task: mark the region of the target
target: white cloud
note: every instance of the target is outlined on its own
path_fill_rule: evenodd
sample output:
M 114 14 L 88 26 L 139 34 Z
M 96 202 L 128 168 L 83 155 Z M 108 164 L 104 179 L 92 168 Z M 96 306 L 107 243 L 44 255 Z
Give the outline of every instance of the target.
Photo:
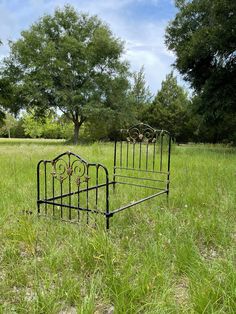
M 171 65 L 174 61 L 174 55 L 164 46 L 164 33 L 168 20 L 151 21 L 141 17 L 136 20 L 127 17 L 128 10 L 132 10 L 132 6 L 135 6 L 136 0 L 79 0 L 81 1 L 71 0 L 70 4 L 75 7 L 78 11 L 84 11 L 92 14 L 96 14 L 108 23 L 115 35 L 125 41 L 125 56 L 131 64 L 132 70 L 137 71 L 143 64 L 145 68 L 146 80 L 154 94 L 161 87 L 161 82 L 171 70 Z M 55 8 L 64 6 L 68 2 L 64 0 L 29 0 L 26 2 L 18 0 L 13 0 L 11 8 L 15 5 L 16 9 L 10 11 L 7 0 L 0 1 L 0 37 L 5 43 L 7 39 L 17 39 L 20 35 L 20 31 L 28 27 L 41 16 L 45 13 L 52 13 Z M 162 0 L 138 0 L 138 2 L 147 3 L 158 6 L 158 3 Z M 7 54 L 8 50 L 6 46 L 0 47 L 0 57 Z

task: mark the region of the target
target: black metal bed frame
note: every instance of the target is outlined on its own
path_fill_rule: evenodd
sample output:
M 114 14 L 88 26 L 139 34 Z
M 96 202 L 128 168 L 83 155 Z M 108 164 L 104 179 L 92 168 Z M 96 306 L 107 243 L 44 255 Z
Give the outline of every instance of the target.
M 109 173 L 107 167 L 99 163 L 92 163 L 88 162 L 78 155 L 69 151 L 61 154 L 52 160 L 40 160 L 37 166 L 37 211 L 39 215 L 45 215 L 71 222 L 80 222 L 85 220 L 88 224 L 92 216 L 104 216 L 106 220 L 106 229 L 109 229 L 110 223 L 110 218 L 117 213 L 163 194 L 169 195 L 170 173 L 171 137 L 168 131 L 162 130 L 157 130 L 146 124 L 141 123 L 126 129 L 122 129 L 120 135 L 120 139 L 114 142 L 114 161 L 112 175 L 112 180 L 109 180 Z M 130 202 L 115 209 L 111 209 L 110 204 L 110 187 L 113 187 L 113 194 L 117 185 L 124 185 L 142 188 L 143 191 L 152 190 L 153 192 L 135 201 Z

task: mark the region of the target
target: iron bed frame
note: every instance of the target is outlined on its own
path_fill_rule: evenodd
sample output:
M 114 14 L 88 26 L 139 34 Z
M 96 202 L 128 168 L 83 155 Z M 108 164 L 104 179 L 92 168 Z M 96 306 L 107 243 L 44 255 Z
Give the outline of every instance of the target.
M 81 222 L 83 218 L 88 224 L 92 216 L 101 215 L 105 217 L 106 221 L 106 229 L 109 229 L 110 223 L 110 218 L 117 213 L 141 203 L 164 194 L 169 195 L 170 175 L 171 137 L 168 131 L 155 129 L 146 124 L 140 123 L 129 128 L 121 130 L 119 140 L 116 140 L 114 146 L 114 159 L 112 175 L 112 180 L 109 180 L 109 172 L 107 167 L 100 163 L 90 163 L 78 155 L 69 151 L 59 155 L 52 160 L 39 160 L 37 167 L 37 211 L 39 215 L 45 215 L 71 222 Z M 114 194 L 116 186 L 123 184 L 140 188 L 144 191 L 153 190 L 153 192 L 135 201 L 130 202 L 112 210 L 110 206 L 111 186 Z

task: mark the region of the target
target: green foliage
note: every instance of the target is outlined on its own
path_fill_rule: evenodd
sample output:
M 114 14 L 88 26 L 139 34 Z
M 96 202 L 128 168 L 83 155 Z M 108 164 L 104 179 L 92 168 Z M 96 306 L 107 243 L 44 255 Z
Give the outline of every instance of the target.
M 0 122 L 2 123 L 5 117 L 5 111 L 9 111 L 16 114 L 19 111 L 21 102 L 20 89 L 22 88 L 15 86 L 14 85 L 14 84 L 10 82 L 10 80 L 5 77 L 2 71 L 0 71 Z
M 20 85 L 24 92 L 26 106 L 33 107 L 38 115 L 44 113 L 47 108 L 60 109 L 68 119 L 74 123 L 74 142 L 77 143 L 80 126 L 94 114 L 94 110 L 103 109 L 108 107 L 110 95 L 114 89 L 126 90 L 128 86 L 128 64 L 120 59 L 123 52 L 123 44 L 120 39 L 114 37 L 108 26 L 96 17 L 78 13 L 71 7 L 67 5 L 63 10 L 57 9 L 53 15 L 45 15 L 28 30 L 21 33 L 21 38 L 10 45 L 11 52 L 10 57 L 5 60 L 5 76 L 12 80 L 16 77 L 16 86 Z
M 227 112 L 235 115 L 236 109 L 235 103 L 236 93 L 236 65 L 235 58 L 236 36 L 235 28 L 236 22 L 236 2 L 231 0 L 193 0 L 191 1 L 176 1 L 178 12 L 174 20 L 171 21 L 166 31 L 166 43 L 169 49 L 175 52 L 176 58 L 175 66 L 194 89 L 201 99 L 198 103 L 198 113 L 203 115 L 208 127 L 214 127 L 216 132 L 218 128 L 222 128 L 225 121 L 225 115 Z M 222 140 L 222 138 L 218 138 L 217 133 L 215 136 L 216 140 Z
M 33 138 L 39 138 L 42 136 L 43 130 L 43 123 L 37 119 L 35 119 L 34 115 L 26 115 L 23 119 L 23 124 L 24 130 L 26 135 L 28 135 Z
M 151 91 L 150 93 L 149 85 L 148 87 L 145 79 L 144 66 L 142 66 L 140 70 L 138 72 L 134 72 L 133 75 L 133 82 L 132 86 L 131 91 L 132 102 L 137 106 L 138 110 L 142 109 L 142 107 L 150 103 L 152 96 Z
M 59 117 L 54 113 L 49 111 L 46 116 L 46 117 L 40 119 L 35 117 L 35 112 L 27 113 L 23 116 L 23 123 L 24 133 L 32 138 L 52 138 L 50 139 L 63 138 L 70 139 L 71 137 L 71 133 L 73 129 L 73 126 L 71 122 Z
M 162 83 L 161 89 L 157 94 L 152 104 L 144 110 L 143 114 L 142 114 L 146 122 L 155 127 L 161 129 L 165 129 L 169 131 L 176 140 L 182 142 L 191 139 L 192 132 L 192 128 L 190 120 L 190 102 L 188 98 L 187 94 L 182 87 L 177 84 L 177 80 L 171 72 Z
M 137 109 L 136 105 L 133 101 L 132 97 L 130 97 L 130 90 L 128 81 L 124 78 L 118 78 L 107 87 L 107 100 L 102 109 L 99 107 L 94 106 L 93 113 L 91 113 L 89 121 L 85 125 L 85 133 L 91 140 L 106 139 L 112 139 L 116 138 L 119 133 L 119 130 L 124 127 L 130 125 L 136 121 L 135 118 L 137 115 Z
M 17 123 L 17 121 L 14 117 L 14 116 L 9 113 L 5 113 L 5 118 L 3 120 L 3 125 L 0 129 L 0 134 L 4 134 L 3 135 L 7 134 L 9 139 L 10 137 L 11 139 L 11 132 L 14 127 L 16 127 Z
M 207 115 L 203 115 L 198 112 L 199 108 L 202 104 L 202 98 L 196 95 L 191 99 L 191 110 L 190 112 L 191 116 L 191 120 L 194 124 L 194 133 L 193 140 L 199 142 L 205 142 L 218 143 L 216 142 L 230 143 L 234 145 L 236 144 L 236 131 L 235 127 L 236 123 L 236 115 L 228 112 L 224 112 L 221 116 L 217 117 L 212 113 Z

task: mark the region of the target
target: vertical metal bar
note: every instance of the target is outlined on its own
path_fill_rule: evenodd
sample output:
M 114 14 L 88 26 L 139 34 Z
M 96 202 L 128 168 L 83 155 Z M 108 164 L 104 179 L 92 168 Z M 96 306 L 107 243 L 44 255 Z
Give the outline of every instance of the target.
M 146 149 L 146 170 L 148 170 L 148 148 L 149 142 L 147 142 Z
M 63 186 L 63 182 L 64 181 L 60 180 L 60 188 L 61 200 L 61 204 L 62 206 L 63 202 L 63 196 L 62 198 L 63 192 L 63 188 L 62 184 Z M 63 207 L 61 206 L 61 214 L 61 218 L 63 218 Z
M 129 156 L 129 143 L 127 140 L 127 148 L 126 161 L 126 166 L 128 169 L 128 165 L 129 163 L 128 164 Z
M 98 165 L 96 165 L 96 187 L 95 202 L 95 208 L 97 211 L 98 205 Z
M 47 175 L 46 162 L 44 162 L 44 199 L 47 199 Z M 47 204 L 45 204 L 45 214 L 47 214 Z
M 109 181 L 108 170 L 105 168 L 104 168 L 106 176 L 106 229 L 108 230 L 110 225 L 109 222 L 110 217 L 109 214 Z
M 160 138 L 160 171 L 162 171 L 162 161 L 163 147 L 163 134 L 161 131 Z
M 141 164 L 142 150 L 142 142 L 140 142 L 139 156 L 139 170 L 141 168 Z
M 77 196 L 78 208 L 78 213 L 77 211 L 78 217 L 78 223 L 80 220 L 80 209 L 79 211 L 80 203 L 80 194 L 79 185 L 78 183 L 78 187 L 77 194 L 78 192 Z
M 68 186 L 69 190 L 69 206 L 71 206 L 71 194 L 70 195 L 71 191 L 71 173 L 69 173 L 68 183 L 69 187 Z M 69 161 L 68 162 L 68 166 L 70 170 L 71 166 L 70 153 L 68 156 Z M 69 209 L 69 219 L 70 221 L 72 217 L 71 216 L 71 207 Z
M 52 177 L 52 191 L 53 199 L 55 196 L 55 179 L 56 178 Z M 55 206 L 53 203 L 53 217 L 55 214 Z M 54 203 L 54 200 L 53 201 Z
M 156 151 L 156 141 L 154 142 L 153 151 L 153 172 L 155 169 L 155 165 Z M 156 139 L 157 141 L 157 138 Z
M 133 169 L 135 165 L 135 142 L 133 142 Z
M 169 194 L 169 189 L 170 181 L 169 183 L 170 177 L 170 167 L 171 151 L 171 136 L 169 135 L 168 155 L 168 168 L 167 183 L 167 197 Z
M 37 211 L 39 215 L 40 213 L 40 202 L 39 204 L 40 198 L 40 166 L 42 161 L 40 161 L 37 166 Z
M 122 167 L 122 139 L 120 142 L 120 167 Z
M 86 209 L 88 210 L 88 206 L 89 208 L 88 203 L 89 205 L 88 199 L 89 195 L 88 186 L 89 188 L 88 184 L 89 176 L 88 177 L 89 171 L 89 165 L 85 165 L 87 166 L 86 177 L 87 175 L 86 186 L 87 189 L 86 194 Z M 86 221 L 88 225 L 89 222 L 89 212 L 87 211 L 87 219 Z
M 115 178 L 116 170 L 116 160 L 117 156 L 116 158 L 117 150 L 117 142 L 115 139 L 114 150 L 114 158 L 113 173 L 113 191 L 115 187 L 115 186 L 116 176 Z

